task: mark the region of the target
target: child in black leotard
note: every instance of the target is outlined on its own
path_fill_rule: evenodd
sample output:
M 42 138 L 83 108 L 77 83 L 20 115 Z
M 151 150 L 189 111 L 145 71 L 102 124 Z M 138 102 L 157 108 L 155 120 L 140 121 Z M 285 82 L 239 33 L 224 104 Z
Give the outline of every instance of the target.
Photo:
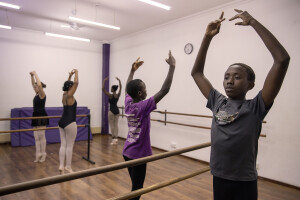
M 120 114 L 117 104 L 118 101 L 121 93 L 122 87 L 120 79 L 117 76 L 116 78 L 119 82 L 119 87 L 120 85 L 119 91 L 117 94 L 118 85 L 113 85 L 111 88 L 111 92 L 113 93 L 109 93 L 109 92 L 105 90 L 105 83 L 107 79 L 108 81 L 108 77 L 106 77 L 103 81 L 102 87 L 102 91 L 109 97 L 110 110 L 108 113 L 109 124 L 111 129 L 112 135 L 112 140 L 111 144 L 117 144 L 118 138 L 118 126 L 119 112 Z
M 40 81 L 38 76 L 35 71 L 31 72 L 30 71 L 32 85 L 34 90 L 36 93 L 36 95 L 33 100 L 33 112 L 32 117 L 48 116 L 45 110 L 46 95 L 43 89 L 44 88 L 46 88 L 46 85 Z M 46 158 L 46 143 L 45 130 L 41 130 L 37 131 L 34 131 L 34 135 L 36 148 L 36 158 L 34 162 L 44 162 Z M 33 119 L 31 125 L 35 128 L 44 128 L 49 124 L 49 120 L 47 119 Z
M 59 171 L 62 172 L 65 170 L 69 172 L 73 172 L 71 166 L 73 148 L 74 144 L 77 134 L 76 113 L 77 103 L 73 95 L 75 93 L 79 83 L 78 78 L 78 72 L 76 68 L 69 73 L 68 81 L 64 82 L 63 91 L 64 91 L 62 101 L 64 108 L 62 117 L 59 122 L 59 126 L 61 142 L 61 146 L 59 152 L 59 159 L 60 163 L 59 167 Z M 74 82 L 70 80 L 75 73 Z M 66 159 L 66 165 L 64 164 Z

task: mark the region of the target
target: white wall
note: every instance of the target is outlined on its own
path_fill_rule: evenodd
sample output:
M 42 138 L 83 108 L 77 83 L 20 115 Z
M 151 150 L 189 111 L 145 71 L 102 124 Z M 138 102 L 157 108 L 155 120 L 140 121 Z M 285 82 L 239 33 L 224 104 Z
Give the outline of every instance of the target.
M 290 67 L 280 92 L 271 110 L 265 119 L 267 123 L 263 128 L 262 133 L 266 133 L 268 137 L 259 139 L 258 172 L 261 176 L 300 187 L 300 175 L 299 171 L 300 163 L 299 152 L 300 140 L 298 127 L 299 119 L 300 86 L 298 77 L 300 73 L 299 40 L 300 28 L 299 24 L 300 14 L 300 2 L 296 0 L 252 0 L 250 1 L 239 1 L 229 4 L 154 28 L 118 39 L 112 42 L 111 73 L 111 78 L 118 76 L 125 85 L 131 65 L 136 58 L 140 56 L 145 63 L 136 73 L 135 78 L 140 78 L 146 83 L 148 95 L 154 95 L 160 88 L 166 75 L 168 67 L 164 60 L 168 54 L 168 50 L 171 49 L 176 59 L 177 64 L 172 87 L 170 92 L 158 105 L 158 110 L 165 110 L 179 112 L 210 115 L 211 113 L 206 107 L 206 100 L 197 88 L 190 75 L 191 70 L 194 62 L 207 25 L 211 21 L 217 19 L 222 11 L 226 12 L 224 18 L 228 19 L 235 15 L 234 8 L 247 10 L 271 31 L 287 50 L 291 57 Z M 235 26 L 233 22 L 226 20 L 222 25 L 220 33 L 213 39 L 208 53 L 205 72 L 215 88 L 223 92 L 222 83 L 224 72 L 229 65 L 235 62 L 243 62 L 253 67 L 257 77 L 255 88 L 247 94 L 247 98 L 253 98 L 262 87 L 265 78 L 272 64 L 272 57 L 254 30 L 250 27 Z M 152 122 L 151 133 L 152 145 L 161 149 L 170 150 L 170 143 L 175 142 L 179 148 L 210 141 L 209 130 L 205 130 L 172 125 L 165 126 L 157 122 Z M 210 120 L 173 116 L 169 116 L 167 120 L 200 125 L 210 125 Z M 201 160 L 209 161 L 210 148 L 187 153 L 187 155 Z M 122 118 L 120 122 L 120 136 L 127 137 L 127 130 L 126 119 Z M 195 48 L 191 55 L 184 54 L 183 48 L 185 44 L 191 42 Z M 152 118 L 163 119 L 159 114 L 152 114 Z M 118 105 L 124 105 L 124 92 Z
M 75 68 L 79 70 L 79 86 L 75 94 L 79 106 L 87 106 L 91 111 L 91 127 L 100 127 L 101 123 L 101 93 L 102 61 L 102 44 L 96 42 L 86 43 L 56 38 L 45 36 L 41 33 L 18 29 L 12 30 L 7 30 L 1 29 L 0 32 L 0 94 L 1 98 L 0 103 L 0 118 L 10 117 L 10 109 L 18 107 L 32 107 L 32 101 L 35 94 L 32 88 L 29 72 L 35 70 L 39 76 L 40 80 L 47 84 L 45 91 L 47 96 L 46 107 L 58 107 L 62 106 L 61 100 L 62 94 L 62 86 L 68 77 L 68 72 Z M 0 130 L 10 130 L 9 121 L 0 122 Z

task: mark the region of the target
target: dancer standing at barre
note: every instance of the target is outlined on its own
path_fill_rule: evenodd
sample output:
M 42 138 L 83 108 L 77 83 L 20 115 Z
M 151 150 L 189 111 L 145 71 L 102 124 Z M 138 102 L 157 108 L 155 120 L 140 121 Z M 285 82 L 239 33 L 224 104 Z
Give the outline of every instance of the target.
M 108 116 L 109 124 L 111 129 L 112 135 L 112 140 L 111 144 L 117 144 L 118 140 L 118 122 L 120 114 L 119 109 L 117 105 L 117 103 L 121 94 L 122 86 L 120 79 L 117 76 L 116 79 L 118 80 L 119 84 L 119 86 L 117 85 L 113 85 L 111 88 L 111 90 L 112 94 L 105 90 L 105 83 L 108 79 L 108 77 L 106 77 L 103 81 L 102 87 L 102 91 L 106 94 L 105 95 L 109 97 L 110 111 L 109 109 Z M 118 86 L 119 88 L 120 86 L 119 91 L 117 94 Z
M 279 92 L 288 68 L 290 58 L 287 52 L 275 37 L 261 24 L 247 12 L 235 9 L 237 14 L 229 20 L 242 19 L 236 25 L 252 27 L 260 37 L 271 54 L 273 58 L 273 64 L 266 78 L 261 91 L 252 99 L 246 100 L 246 93 L 254 87 L 255 77 L 254 71 L 248 65 L 241 63 L 236 63 L 229 66 L 224 75 L 223 85 L 227 97 L 218 92 L 211 84 L 204 74 L 204 68 L 206 56 L 210 43 L 214 36 L 218 34 L 221 26 L 221 22 L 225 20 L 222 13 L 220 18 L 208 24 L 204 37 L 191 74 L 204 97 L 208 99 L 207 107 L 212 110 L 213 114 L 211 133 L 211 150 L 210 165 L 213 176 L 213 186 L 214 200 L 256 200 L 258 195 L 257 188 L 257 180 L 256 161 L 258 149 L 258 141 L 260 134 L 263 120 L 272 106 L 275 98 Z
M 36 94 L 33 100 L 33 112 L 32 117 L 37 117 L 48 116 L 45 110 L 46 95 L 43 88 L 46 88 L 46 85 L 42 82 L 40 80 L 36 72 L 35 71 L 31 72 L 30 71 L 31 78 L 31 82 L 34 90 Z M 36 148 L 36 158 L 33 162 L 44 162 L 46 158 L 46 143 L 45 130 L 37 130 L 39 131 L 34 131 L 35 144 Z M 49 119 L 33 119 L 31 125 L 35 128 L 46 128 L 46 127 L 49 123 Z
M 74 94 L 76 91 L 79 83 L 78 78 L 78 70 L 74 68 L 69 74 L 68 80 L 64 83 L 63 90 L 64 91 L 62 99 L 63 108 L 63 112 L 62 117 L 59 122 L 59 128 L 60 134 L 61 144 L 59 152 L 59 159 L 60 163 L 59 167 L 59 171 L 62 172 L 65 170 L 69 172 L 73 172 L 71 167 L 73 148 L 74 144 L 77 134 L 76 113 L 77 103 L 75 97 L 74 99 Z M 70 80 L 75 73 L 74 81 Z M 66 161 L 66 166 L 65 164 Z
M 138 79 L 132 80 L 135 72 L 143 63 L 143 61 L 139 61 L 139 57 L 133 64 L 127 81 L 126 87 L 125 110 L 125 114 L 127 118 L 128 122 L 128 127 L 129 129 L 127 138 L 124 145 L 123 154 L 125 161 L 136 159 L 152 155 L 152 152 L 150 138 L 150 113 L 156 108 L 156 104 L 169 92 L 172 82 L 174 72 L 175 68 L 175 60 L 170 51 L 169 52 L 169 56 L 166 61 L 169 65 L 169 71 L 160 91 L 153 96 L 146 100 L 147 93 L 146 86 L 142 80 Z M 137 190 L 143 187 L 144 182 L 146 174 L 146 164 L 143 164 L 131 167 L 128 167 L 128 169 L 132 184 L 132 191 Z M 139 195 L 131 200 L 136 200 L 141 199 Z

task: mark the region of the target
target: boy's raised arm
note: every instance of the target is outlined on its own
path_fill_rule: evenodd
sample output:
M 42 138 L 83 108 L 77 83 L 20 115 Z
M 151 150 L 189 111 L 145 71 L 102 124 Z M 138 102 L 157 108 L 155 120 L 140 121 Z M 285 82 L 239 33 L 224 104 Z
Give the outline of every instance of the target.
M 204 96 L 208 99 L 209 95 L 210 92 L 213 87 L 210 82 L 205 76 L 203 72 L 204 70 L 205 62 L 208 49 L 211 41 L 214 36 L 219 33 L 220 28 L 221 26 L 221 22 L 225 20 L 223 17 L 224 13 L 223 11 L 219 19 L 212 22 L 208 24 L 202 43 L 197 56 L 196 59 L 195 63 L 192 70 L 191 74 L 198 87 Z
M 272 104 L 280 89 L 287 71 L 290 59 L 289 55 L 285 49 L 274 36 L 271 32 L 255 19 L 246 11 L 235 9 L 238 14 L 231 18 L 230 21 L 239 18 L 243 20 L 242 22 L 237 22 L 236 25 L 251 26 L 253 27 L 260 37 L 270 52 L 274 60 L 273 66 L 270 70 L 265 80 L 264 85 L 262 91 L 262 97 L 266 107 L 268 107 Z
M 131 72 L 130 70 L 130 72 L 126 83 L 125 94 L 127 94 L 127 85 L 132 79 L 133 81 L 134 72 L 145 62 L 143 61 L 139 61 L 140 57 L 132 64 Z
M 169 51 L 169 58 L 166 59 L 166 61 L 169 65 L 169 70 L 166 78 L 162 86 L 162 87 L 159 92 L 154 95 L 154 99 L 156 104 L 169 92 L 171 86 L 174 73 L 175 67 L 176 62 L 174 57 L 172 55 L 171 51 Z

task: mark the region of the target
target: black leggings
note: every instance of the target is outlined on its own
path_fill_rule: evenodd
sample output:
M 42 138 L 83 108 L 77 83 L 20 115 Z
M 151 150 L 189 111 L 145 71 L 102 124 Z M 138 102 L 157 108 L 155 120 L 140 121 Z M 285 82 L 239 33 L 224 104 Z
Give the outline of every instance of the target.
M 258 196 L 257 187 L 257 180 L 253 181 L 233 181 L 220 178 L 213 176 L 213 186 L 214 200 L 257 200 Z
M 132 185 L 132 191 L 137 190 L 143 188 L 143 186 L 146 174 L 146 164 L 142 164 L 140 165 L 135 166 L 131 167 L 128 167 L 128 171 L 131 179 Z M 133 159 L 131 159 L 123 155 L 125 161 L 129 161 Z M 140 198 L 140 196 L 136 197 L 129 200 L 139 200 Z

